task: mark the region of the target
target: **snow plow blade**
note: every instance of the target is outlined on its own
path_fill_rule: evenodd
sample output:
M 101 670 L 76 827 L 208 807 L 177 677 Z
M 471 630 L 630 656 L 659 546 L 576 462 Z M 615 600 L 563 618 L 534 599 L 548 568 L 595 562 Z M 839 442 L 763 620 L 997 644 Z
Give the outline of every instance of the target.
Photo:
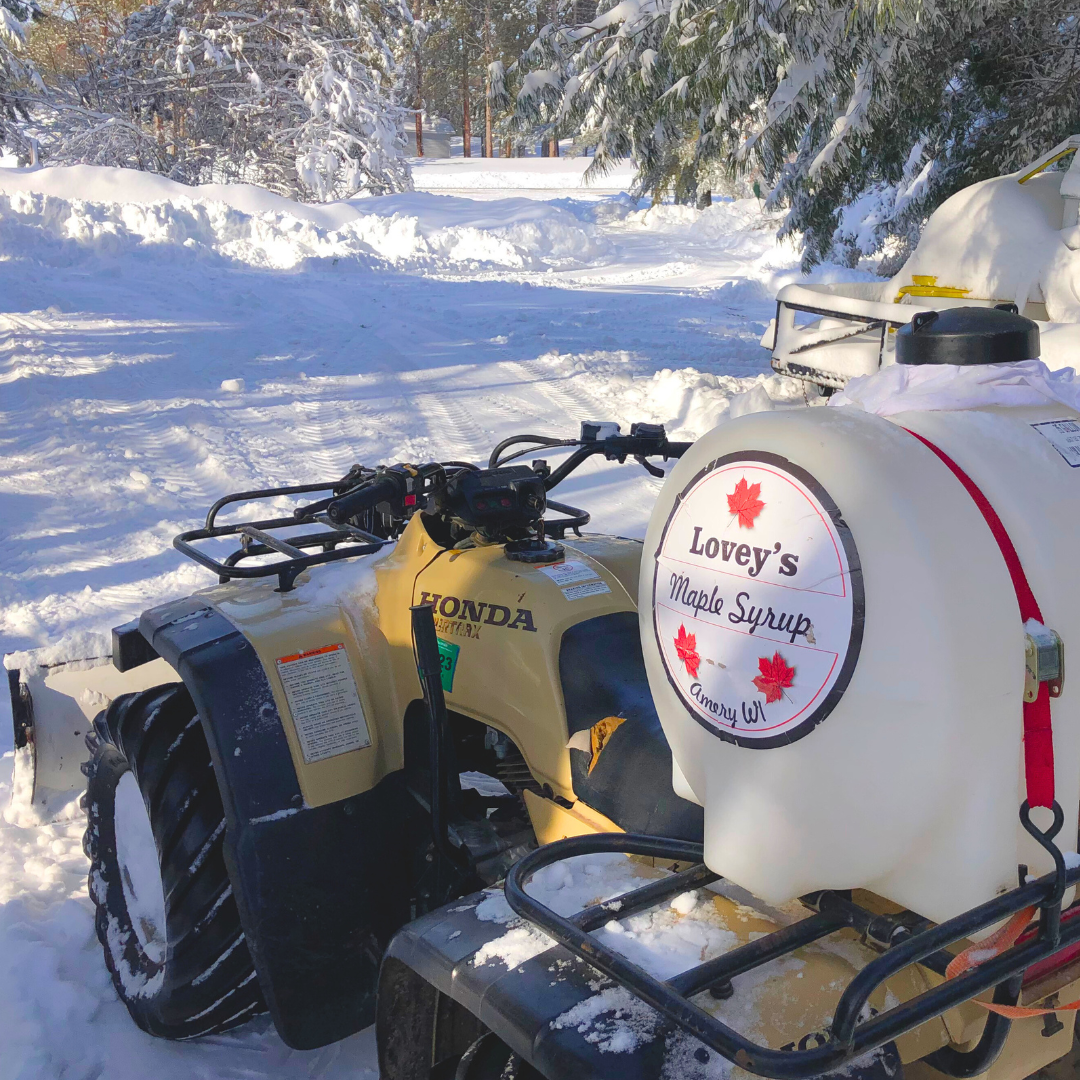
M 86 786 L 81 767 L 88 757 L 85 739 L 95 716 L 119 695 L 179 680 L 173 669 L 149 649 L 132 622 L 113 631 L 113 654 L 56 659 L 56 650 L 49 648 L 7 655 L 5 659 L 14 730 L 15 759 L 11 803 L 3 814 L 10 823 L 27 826 L 66 819 L 78 813 L 77 799 Z

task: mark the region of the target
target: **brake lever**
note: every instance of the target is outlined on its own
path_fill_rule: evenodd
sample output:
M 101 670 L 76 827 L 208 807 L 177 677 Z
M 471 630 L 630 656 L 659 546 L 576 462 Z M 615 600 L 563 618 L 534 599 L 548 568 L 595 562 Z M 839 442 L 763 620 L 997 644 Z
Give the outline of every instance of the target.
M 635 456 L 635 460 L 644 467 L 645 470 L 653 476 L 659 478 L 664 478 L 666 474 L 662 469 L 650 463 L 644 456 L 639 454 Z

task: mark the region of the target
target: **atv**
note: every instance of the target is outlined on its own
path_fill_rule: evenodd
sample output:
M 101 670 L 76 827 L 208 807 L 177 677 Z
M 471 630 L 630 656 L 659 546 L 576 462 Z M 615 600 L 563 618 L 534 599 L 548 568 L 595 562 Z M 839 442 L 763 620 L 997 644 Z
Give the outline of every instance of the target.
M 585 831 L 624 829 L 701 839 L 701 810 L 672 792 L 670 753 L 649 700 L 633 600 L 642 544 L 618 537 L 580 535 L 589 513 L 549 499 L 548 493 L 591 456 L 651 464 L 685 451 L 656 425 L 583 424 L 579 440 L 523 435 L 497 445 L 486 469 L 462 461 L 354 469 L 338 481 L 229 494 L 210 507 L 204 526 L 176 537 L 177 549 L 217 575 L 219 585 L 156 608 L 112 631 L 113 655 L 10 672 L 18 761 L 36 809 L 49 814 L 86 785 L 86 843 L 99 937 L 118 993 L 144 1031 L 176 1040 L 226 1030 L 267 1009 L 287 1044 L 308 1049 L 342 1038 L 374 1021 L 379 960 L 396 929 L 448 901 L 501 879 L 518 858 L 542 842 Z M 568 734 L 593 724 L 599 711 L 628 717 L 591 772 L 567 748 Z M 524 455 L 566 447 L 573 451 L 560 465 L 512 463 Z M 461 774 L 495 778 L 496 795 L 459 785 Z M 229 510 L 273 507 L 256 520 L 224 523 Z M 444 693 L 451 706 L 430 726 L 432 694 Z
M 577 439 L 522 434 L 499 443 L 484 468 L 458 461 L 353 468 L 338 481 L 226 495 L 174 546 L 218 576 L 218 584 L 114 629 L 112 656 L 26 664 L 11 674 L 18 766 L 42 816 L 85 789 L 90 890 L 107 967 L 136 1024 L 152 1034 L 179 1040 L 227 1030 L 266 1010 L 288 1046 L 317 1048 L 375 1022 L 382 1080 L 724 1077 L 734 1068 L 778 1080 L 992 1075 L 1017 1080 L 1069 1052 L 1080 981 L 1080 857 L 1074 852 L 1080 806 L 1080 716 L 1064 688 L 1064 643 L 1080 633 L 1080 588 L 1070 540 L 1080 529 L 1080 412 L 1062 403 L 874 415 L 851 407 L 740 416 L 686 445 L 651 424 L 584 423 Z M 922 316 L 898 334 L 900 363 L 1004 363 L 1039 353 L 1039 328 L 1015 312 L 964 307 Z M 656 462 L 675 458 L 642 541 L 584 532 L 590 515 L 549 495 L 592 456 L 663 472 Z M 656 964 L 642 948 L 661 929 L 692 945 L 690 958 Z M 559 465 L 523 456 L 569 452 Z
M 858 281 L 828 284 L 795 282 L 778 290 L 776 315 L 760 340 L 776 372 L 814 385 L 827 396 L 844 387 L 850 378 L 869 375 L 895 362 L 896 332 L 926 307 L 1017 305 L 1022 315 L 1041 323 L 1045 355 L 1052 368 L 1075 364 L 1078 316 L 1063 299 L 1072 295 L 1068 284 L 1067 249 L 1074 249 L 1080 202 L 1080 135 L 1073 135 L 1015 173 L 982 181 L 953 194 L 929 217 L 916 249 L 893 276 L 883 281 Z

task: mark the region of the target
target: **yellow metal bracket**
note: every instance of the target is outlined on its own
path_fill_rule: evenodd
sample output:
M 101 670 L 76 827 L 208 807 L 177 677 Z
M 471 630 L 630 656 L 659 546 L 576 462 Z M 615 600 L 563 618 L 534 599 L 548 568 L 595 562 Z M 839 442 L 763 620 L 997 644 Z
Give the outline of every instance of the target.
M 912 285 L 901 286 L 893 302 L 899 304 L 904 296 L 931 297 L 964 298 L 970 293 L 970 289 L 951 286 L 937 285 L 937 275 L 912 275 Z

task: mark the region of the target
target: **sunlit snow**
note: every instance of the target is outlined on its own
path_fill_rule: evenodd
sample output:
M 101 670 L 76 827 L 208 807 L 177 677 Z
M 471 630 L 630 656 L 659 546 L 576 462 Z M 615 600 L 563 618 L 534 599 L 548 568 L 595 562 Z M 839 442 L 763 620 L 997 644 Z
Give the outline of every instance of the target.
M 759 345 L 779 285 L 798 279 L 796 251 L 780 245 L 757 200 L 719 201 L 706 211 L 633 203 L 625 194 L 580 188 L 581 164 L 555 159 L 496 164 L 479 160 L 418 166 L 417 193 L 317 207 L 301 206 L 251 188 L 186 189 L 157 177 L 104 169 L 0 171 L 0 652 L 37 647 L 107 630 L 151 605 L 212 584 L 212 577 L 171 549 L 173 535 L 201 520 L 211 502 L 229 491 L 337 478 L 352 464 L 440 458 L 483 460 L 497 440 L 522 431 L 574 436 L 582 419 L 664 422 L 676 437 L 693 438 L 733 412 L 803 401 L 798 385 L 769 375 L 767 354 Z M 228 1036 L 179 1045 L 153 1039 L 136 1029 L 113 993 L 92 926 L 80 822 L 25 829 L 0 822 L 0 1011 L 5 1019 L 0 1078 L 291 1077 L 375 1077 L 371 1031 L 318 1051 L 298 1054 L 285 1048 L 264 1018 Z M 634 466 L 593 464 L 560 489 L 561 497 L 591 510 L 594 528 L 641 537 L 660 482 Z M 0 803 L 9 799 L 12 761 L 7 695 L 0 695 Z M 817 278 L 865 276 L 826 266 Z

